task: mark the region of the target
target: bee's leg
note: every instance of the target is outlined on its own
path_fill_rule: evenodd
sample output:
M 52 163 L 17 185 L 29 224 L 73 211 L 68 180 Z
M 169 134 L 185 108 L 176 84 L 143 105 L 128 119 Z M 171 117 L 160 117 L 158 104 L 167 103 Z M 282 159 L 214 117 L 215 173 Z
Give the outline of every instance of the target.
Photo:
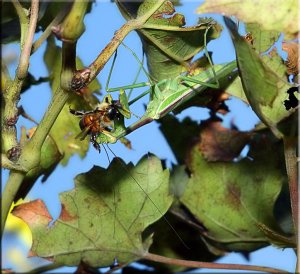
M 82 117 L 85 113 L 86 114 L 85 112 L 81 111 L 77 111 L 70 108 L 69 109 L 70 113 L 76 116 Z
M 97 136 L 97 134 L 92 134 L 90 138 L 90 141 L 93 145 L 96 150 L 98 150 L 99 154 L 101 151 L 101 149 L 99 144 L 96 140 Z
M 120 266 L 120 264 L 119 264 L 117 259 L 115 256 L 113 263 L 110 267 L 110 270 L 117 270 Z

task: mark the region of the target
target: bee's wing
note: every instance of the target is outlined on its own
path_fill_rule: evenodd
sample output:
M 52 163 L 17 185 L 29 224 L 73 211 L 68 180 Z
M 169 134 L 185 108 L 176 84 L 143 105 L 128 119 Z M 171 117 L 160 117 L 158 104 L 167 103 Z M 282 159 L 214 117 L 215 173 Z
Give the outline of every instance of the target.
M 86 127 L 77 135 L 76 135 L 75 139 L 81 138 L 80 139 L 80 140 L 84 140 L 88 134 L 91 127 L 91 125 L 87 127 Z

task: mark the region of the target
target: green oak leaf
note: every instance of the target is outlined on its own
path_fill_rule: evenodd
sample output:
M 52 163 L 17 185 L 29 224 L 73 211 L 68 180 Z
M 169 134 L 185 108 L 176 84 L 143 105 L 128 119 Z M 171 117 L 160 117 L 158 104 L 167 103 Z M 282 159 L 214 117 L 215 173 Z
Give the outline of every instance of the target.
M 256 52 L 261 53 L 265 52 L 271 48 L 278 39 L 280 35 L 280 32 L 276 31 L 268 31 L 261 29 L 260 25 L 256 23 L 247 23 L 249 24 L 245 24 L 247 33 L 250 33 L 253 38 L 252 45 Z
M 91 267 L 100 267 L 112 265 L 115 257 L 120 265 L 127 264 L 146 255 L 151 244 L 151 237 L 142 240 L 142 233 L 146 227 L 161 218 L 169 208 L 173 200 L 169 192 L 169 171 L 162 168 L 161 162 L 158 158 L 149 155 L 141 159 L 135 167 L 131 164 L 127 165 L 119 159 L 114 159 L 108 169 L 94 166 L 90 171 L 77 175 L 75 179 L 75 188 L 60 195 L 62 206 L 62 211 L 59 218 L 49 228 L 49 223 L 52 219 L 42 201 L 38 200 L 15 207 L 13 214 L 23 219 L 29 226 L 33 235 L 33 245 L 31 249 L 31 253 L 38 256 L 66 266 L 76 266 L 82 261 Z
M 208 231 L 202 234 L 209 244 L 229 250 L 234 251 L 252 251 L 272 243 L 272 244 L 286 247 L 294 246 L 293 240 L 287 241 L 288 237 L 281 229 L 276 220 L 273 212 L 275 203 L 282 188 L 283 183 L 288 179 L 278 167 L 278 161 L 277 154 L 266 148 L 265 150 L 253 155 L 252 159 L 245 158 L 238 162 L 207 162 L 201 154 L 198 147 L 194 147 L 190 153 L 188 167 L 191 173 L 190 179 L 187 185 L 184 193 L 180 200 L 190 211 L 194 216 Z M 280 239 L 285 239 L 281 243 Z

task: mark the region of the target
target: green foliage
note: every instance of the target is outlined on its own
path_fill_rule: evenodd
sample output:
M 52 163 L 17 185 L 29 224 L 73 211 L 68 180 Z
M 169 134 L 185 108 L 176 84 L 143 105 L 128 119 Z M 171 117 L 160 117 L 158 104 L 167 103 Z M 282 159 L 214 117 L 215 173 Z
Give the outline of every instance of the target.
M 268 150 L 266 155 L 262 155 L 251 160 L 245 159 L 237 163 L 207 163 L 197 149 L 193 149 L 190 156 L 188 166 L 193 175 L 188 183 L 185 191 L 180 200 L 208 230 L 208 232 L 205 237 L 209 243 L 228 250 L 243 251 L 251 251 L 269 244 L 270 240 L 258 226 L 261 224 L 278 234 L 282 233 L 279 228 L 273 216 L 273 212 L 274 204 L 281 190 L 284 179 L 284 175 L 276 167 L 276 163 L 270 159 L 270 153 Z
M 285 108 L 282 102 L 287 98 L 287 90 L 294 85 L 289 83 L 285 74 L 286 67 L 281 63 L 281 59 L 276 56 L 271 59 L 267 55 L 263 61 L 260 57 L 254 50 L 249 43 L 239 35 L 233 22 L 227 19 L 225 21 L 231 33 L 235 47 L 237 56 L 237 60 L 244 92 L 251 106 L 260 119 L 267 125 L 268 125 L 276 136 L 280 137 L 281 134 L 276 127 L 279 122 L 290 115 L 295 109 L 288 111 Z
M 216 12 L 235 16 L 244 23 L 249 36 L 248 40 L 239 33 L 237 26 L 232 20 L 225 17 L 225 23 L 231 35 L 236 53 L 236 59 L 224 64 L 212 64 L 205 45 L 220 36 L 223 28 L 214 19 L 202 17 L 195 26 L 185 27 L 185 16 L 176 12 L 171 1 L 146 0 L 142 2 L 115 1 L 127 23 L 116 32 L 112 30 L 112 39 L 95 60 L 86 68 L 76 53 L 76 45 L 87 27 L 82 23 L 87 12 L 92 12 L 92 4 L 75 1 L 73 5 L 61 3 L 41 3 L 36 27 L 33 34 L 43 30 L 40 42 L 46 44 L 44 59 L 49 78 L 36 80 L 33 71 L 23 79 L 10 77 L 6 63 L 2 64 L 3 87 L 2 120 L 4 131 L 3 143 L 8 144 L 2 152 L 5 165 L 11 172 L 4 194 L 3 226 L 12 202 L 25 197 L 38 178 L 44 174 L 43 181 L 53 172 L 59 163 L 67 168 L 71 157 L 78 154 L 83 160 L 87 155 L 91 139 L 100 144 L 122 141 L 129 147 L 130 143 L 124 136 L 156 119 L 177 161 L 170 170 L 163 167 L 161 160 L 150 154 L 141 159 L 137 165 L 128 164 L 116 157 L 107 169 L 97 166 L 76 176 L 74 189 L 60 194 L 61 214 L 54 222 L 42 199 L 24 203 L 14 208 L 13 214 L 24 220 L 31 229 L 33 240 L 30 254 L 52 261 L 54 265 L 71 266 L 85 265 L 95 268 L 111 266 L 116 258 L 120 267 L 139 260 L 159 271 L 184 271 L 191 260 L 210 262 L 230 251 L 248 253 L 265 246 L 272 245 L 283 248 L 296 247 L 295 214 L 294 194 L 291 190 L 296 171 L 291 166 L 283 140 L 297 138 L 297 106 L 287 110 L 283 102 L 288 99 L 288 89 L 297 85 L 289 80 L 289 61 L 296 58 L 290 54 L 285 63 L 273 47 L 282 32 L 290 37 L 299 31 L 292 19 L 297 6 L 290 1 L 273 10 L 279 1 L 267 1 L 256 6 L 250 1 L 229 1 L 221 0 L 207 1 L 197 11 Z M 92 80 L 108 60 L 130 30 L 137 30 L 146 55 L 149 74 L 149 89 L 130 102 L 125 92 L 129 85 L 119 91 L 119 100 L 114 101 L 110 94 L 101 94 L 98 80 Z M 52 91 L 52 100 L 33 136 L 18 141 L 15 124 L 19 114 L 17 105 L 24 92 L 30 92 L 30 86 L 48 80 Z M 2 43 L 18 41 L 24 46 L 28 32 L 30 3 L 3 4 L 5 12 L 1 25 L 6 27 Z M 233 123 L 229 129 L 222 126 L 222 115 L 229 113 L 225 101 L 232 95 L 251 106 L 261 122 L 255 129 L 243 133 Z M 174 116 L 192 106 L 210 109 L 210 118 L 206 120 L 185 118 L 181 121 Z M 131 102 L 137 102 L 145 94 L 150 94 L 144 115 L 128 127 L 125 119 L 132 119 Z M 172 267 L 157 265 L 157 258 L 151 261 L 149 252 L 165 256 L 186 260 L 184 264 L 174 263 Z M 70 109 L 88 112 L 89 116 L 84 122 L 70 113 Z M 272 17 L 256 12 L 260 9 L 272 8 Z M 84 130 L 88 133 L 84 141 L 75 137 Z M 38 42 L 28 54 L 28 60 L 39 46 Z M 239 155 L 247 145 L 250 149 L 246 156 Z M 96 111 L 98 124 L 90 123 Z M 59 47 L 54 39 L 61 39 L 63 46 Z M 58 184 L 67 183 L 62 176 Z M 197 56 L 203 49 L 206 56 Z M 114 104 L 116 109 L 104 108 Z M 296 156 L 296 144 L 292 150 Z
M 198 25 L 190 27 L 184 27 L 185 23 L 185 19 L 184 15 L 175 12 L 173 5 L 170 1 L 166 1 L 148 20 L 145 28 L 138 30 L 147 58 L 147 63 L 151 79 L 155 82 L 159 82 L 164 79 L 176 77 L 181 73 L 187 70 L 188 64 L 194 56 L 204 48 L 204 34 L 208 26 L 212 26 L 207 36 L 207 44 L 210 40 L 218 38 L 223 28 L 217 22 L 210 18 L 200 19 Z M 128 20 L 134 17 L 143 15 L 155 2 L 150 0 L 142 3 L 138 2 L 122 2 L 117 1 L 118 6 L 123 16 Z
M 151 243 L 151 237 L 142 240 L 142 233 L 146 227 L 160 218 L 168 209 L 172 202 L 172 197 L 169 193 L 168 186 L 169 171 L 162 168 L 160 160 L 152 156 L 144 158 L 134 167 L 116 159 L 111 164 L 107 170 L 99 167 L 94 167 L 86 173 L 80 174 L 75 178 L 75 189 L 61 194 L 62 211 L 60 216 L 50 228 L 48 227 L 51 217 L 42 201 L 38 200 L 23 204 L 14 209 L 14 215 L 21 217 L 29 226 L 33 234 L 33 241 L 32 252 L 36 255 L 63 265 L 76 266 L 83 260 L 89 265 L 95 267 L 100 267 L 112 265 L 115 257 L 120 264 L 125 264 L 143 257 Z M 136 184 L 135 179 L 139 182 L 140 186 Z M 126 176 L 122 176 L 126 170 Z

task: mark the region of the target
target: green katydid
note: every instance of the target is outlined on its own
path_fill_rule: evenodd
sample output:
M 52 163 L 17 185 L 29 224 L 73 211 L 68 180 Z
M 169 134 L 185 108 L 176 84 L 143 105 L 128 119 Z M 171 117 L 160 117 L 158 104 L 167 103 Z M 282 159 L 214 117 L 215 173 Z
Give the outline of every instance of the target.
M 223 65 L 213 65 L 207 50 L 206 40 L 206 36 L 210 28 L 210 26 L 206 28 L 204 35 L 204 52 L 211 67 L 207 70 L 200 73 L 194 76 L 184 75 L 180 75 L 174 78 L 169 79 L 165 79 L 157 83 L 153 83 L 149 76 L 149 82 L 137 83 L 125 86 L 113 88 L 108 88 L 109 83 L 115 61 L 117 55 L 115 54 L 112 65 L 110 70 L 106 87 L 107 92 L 120 91 L 120 100 L 122 107 L 119 109 L 125 118 L 129 118 L 130 114 L 129 105 L 130 105 L 136 102 L 145 95 L 150 94 L 150 101 L 144 114 L 139 120 L 126 128 L 123 122 L 117 122 L 112 133 L 116 140 L 125 136 L 140 127 L 155 120 L 159 119 L 189 100 L 196 95 L 202 93 L 208 88 L 216 89 L 220 88 L 220 81 L 227 81 L 237 75 L 236 65 L 235 61 L 230 62 Z M 144 87 L 149 85 L 149 89 L 128 102 L 124 91 L 130 89 Z M 148 77 L 148 74 L 144 67 L 142 62 L 132 50 L 123 44 L 124 47 L 128 49 L 139 63 L 144 72 Z M 99 135 L 97 139 L 98 143 L 103 143 L 112 142 L 104 135 Z

